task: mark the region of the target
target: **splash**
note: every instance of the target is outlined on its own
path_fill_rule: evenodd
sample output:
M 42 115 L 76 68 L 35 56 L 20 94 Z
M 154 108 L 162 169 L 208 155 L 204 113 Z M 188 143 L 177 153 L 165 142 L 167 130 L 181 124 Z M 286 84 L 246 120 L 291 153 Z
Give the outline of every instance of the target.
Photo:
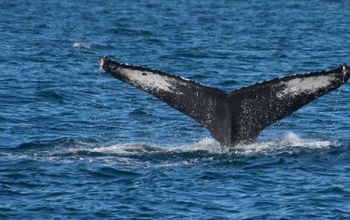
M 125 156 L 130 155 L 159 154 L 159 153 L 166 154 L 178 154 L 185 153 L 204 152 L 211 156 L 216 155 L 241 156 L 273 155 L 286 153 L 289 154 L 295 154 L 307 150 L 317 150 L 328 149 L 331 147 L 341 146 L 337 141 L 312 139 L 304 139 L 293 133 L 287 133 L 286 135 L 278 139 L 274 140 L 261 141 L 250 144 L 244 144 L 238 145 L 232 148 L 220 146 L 218 142 L 211 138 L 205 138 L 198 142 L 190 144 L 173 146 L 156 145 L 152 145 L 136 143 L 117 144 L 106 146 L 90 146 L 86 145 L 81 147 L 77 146 L 73 148 L 64 149 L 55 153 L 73 155 L 78 154 L 82 155 L 95 154 L 100 156 L 105 155 Z
M 101 155 L 138 155 L 145 154 L 168 153 L 178 153 L 191 152 L 202 151 L 210 153 L 219 153 L 228 152 L 223 149 L 214 139 L 209 138 L 205 138 L 198 142 L 193 144 L 173 146 L 151 145 L 146 144 L 134 143 L 116 144 L 108 146 L 89 146 L 85 144 L 84 146 L 78 146 L 56 151 L 55 154 L 64 154 L 69 155 L 80 154 L 84 154 L 95 153 Z
M 289 132 L 284 136 L 276 140 L 264 141 L 246 145 L 237 145 L 231 152 L 237 155 L 257 155 L 261 154 L 266 155 L 291 154 L 297 154 L 303 151 L 318 150 L 324 149 L 328 149 L 331 147 L 336 147 L 341 145 L 337 141 L 327 140 L 308 139 L 304 139 L 300 137 L 295 133 Z
M 77 42 L 73 44 L 72 47 L 75 48 L 80 48 L 91 49 L 92 45 L 92 43 L 84 42 Z
M 218 142 L 211 138 L 206 138 L 196 143 L 181 145 L 153 145 L 137 143 L 129 143 L 100 146 L 96 143 L 88 143 L 80 141 L 46 143 L 44 147 L 40 148 L 20 149 L 20 151 L 10 151 L 5 153 L 1 153 L 0 155 L 21 158 L 33 158 L 47 160 L 60 160 L 61 162 L 74 163 L 79 160 L 90 161 L 88 162 L 101 161 L 105 163 L 138 166 L 176 166 L 180 164 L 192 164 L 217 160 L 223 160 L 248 157 L 265 156 L 292 155 L 296 155 L 300 153 L 312 153 L 316 151 L 320 151 L 327 150 L 341 146 L 337 141 L 312 139 L 304 139 L 293 133 L 289 133 L 284 136 L 275 140 L 260 141 L 255 143 L 238 145 L 233 148 L 220 146 Z

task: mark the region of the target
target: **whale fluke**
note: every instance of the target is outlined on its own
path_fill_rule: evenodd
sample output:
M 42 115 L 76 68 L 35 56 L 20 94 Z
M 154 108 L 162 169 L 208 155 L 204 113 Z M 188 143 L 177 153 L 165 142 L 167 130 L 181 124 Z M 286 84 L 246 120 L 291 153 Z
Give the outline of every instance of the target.
M 239 143 L 245 143 L 253 141 L 263 129 L 289 115 L 303 106 L 323 95 L 338 88 L 342 85 L 349 79 L 350 69 L 347 65 L 343 64 L 331 70 L 284 76 L 245 87 L 235 90 L 228 94 L 218 89 L 209 87 L 190 80 L 155 69 L 116 62 L 107 57 L 100 58 L 100 67 L 118 79 L 132 85 L 153 95 L 202 124 L 222 146 L 233 146 Z

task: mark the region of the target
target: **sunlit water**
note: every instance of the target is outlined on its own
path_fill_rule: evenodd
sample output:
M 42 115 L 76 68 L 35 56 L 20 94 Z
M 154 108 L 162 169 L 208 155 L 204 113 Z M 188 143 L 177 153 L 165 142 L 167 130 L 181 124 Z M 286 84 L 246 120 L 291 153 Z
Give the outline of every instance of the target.
M 350 216 L 350 138 L 350 98 L 348 85 L 311 103 L 291 116 L 265 130 L 255 143 L 228 148 L 220 146 L 202 126 L 153 97 L 115 79 L 98 69 L 98 58 L 105 54 L 121 61 L 155 67 L 229 92 L 237 88 L 290 73 L 305 72 L 333 67 L 341 63 L 349 63 L 350 5 L 345 1 L 300 1 L 296 2 L 236 1 L 207 1 L 149 1 L 145 2 L 113 1 L 104 2 L 70 1 L 0 1 L 0 69 L 0 218 L 45 219 L 50 218 L 67 219 L 112 218 L 163 219 L 176 218 L 199 219 L 255 219 L 346 218 Z

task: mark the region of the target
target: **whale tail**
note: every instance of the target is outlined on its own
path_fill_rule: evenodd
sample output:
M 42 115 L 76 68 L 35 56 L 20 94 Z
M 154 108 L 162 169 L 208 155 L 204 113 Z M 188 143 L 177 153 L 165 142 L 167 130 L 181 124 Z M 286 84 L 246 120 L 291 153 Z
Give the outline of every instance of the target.
M 345 64 L 329 71 L 311 72 L 313 73 L 291 75 L 274 79 L 239 89 L 228 94 L 218 89 L 205 86 L 190 80 L 155 69 L 139 66 L 125 64 L 114 61 L 105 56 L 100 59 L 100 67 L 105 70 L 118 79 L 134 86 L 151 94 L 192 118 L 200 123 L 210 131 L 212 135 L 221 145 L 230 146 L 240 143 L 253 141 L 263 129 L 287 116 L 317 98 L 334 90 L 344 84 L 349 78 L 350 72 L 350 68 Z

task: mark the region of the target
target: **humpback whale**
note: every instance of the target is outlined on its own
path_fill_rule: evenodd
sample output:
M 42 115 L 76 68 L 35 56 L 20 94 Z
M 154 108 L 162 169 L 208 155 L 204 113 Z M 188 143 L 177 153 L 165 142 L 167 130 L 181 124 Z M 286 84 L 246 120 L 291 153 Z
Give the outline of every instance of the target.
M 106 71 L 116 78 L 132 85 L 153 95 L 176 109 L 192 118 L 204 126 L 221 145 L 228 146 L 233 146 L 240 143 L 248 143 L 254 141 L 262 130 L 296 111 L 300 108 L 314 100 L 336 89 L 345 83 L 349 79 L 350 69 L 345 63 L 333 69 L 301 74 L 287 75 L 241 88 L 228 93 L 218 89 L 209 87 L 193 81 L 160 70 L 147 67 L 127 64 L 114 61 L 108 57 L 100 57 L 100 68 Z

